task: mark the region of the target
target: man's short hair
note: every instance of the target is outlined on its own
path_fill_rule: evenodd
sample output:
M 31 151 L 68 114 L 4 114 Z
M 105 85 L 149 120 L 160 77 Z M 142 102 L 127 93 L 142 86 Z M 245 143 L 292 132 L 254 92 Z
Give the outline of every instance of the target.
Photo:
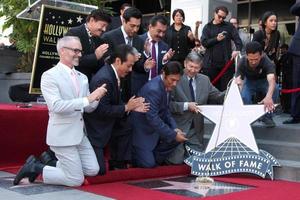
M 256 41 L 252 41 L 252 42 L 247 43 L 245 48 L 246 52 L 246 54 L 254 54 L 258 52 L 261 54 L 262 54 L 263 49 L 261 44 L 260 43 Z
M 155 25 L 159 22 L 164 25 L 168 25 L 168 21 L 167 20 L 164 16 L 160 15 L 155 15 L 157 16 L 154 16 L 150 19 L 149 24 L 152 26 L 157 26 Z
M 223 6 L 219 6 L 215 8 L 215 13 L 218 13 L 219 9 L 220 10 L 226 13 L 226 15 L 228 15 L 228 11 L 229 12 L 227 8 L 228 7 Z
M 58 54 L 62 48 L 66 46 L 73 40 L 75 40 L 79 42 L 80 43 L 81 43 L 79 38 L 76 36 L 65 36 L 59 39 L 58 40 L 56 46 Z
M 127 56 L 130 54 L 135 55 L 134 52 L 133 47 L 132 47 L 129 45 L 123 44 L 119 44 L 121 45 L 118 45 L 114 52 L 113 52 L 109 58 L 108 57 L 107 63 L 110 64 L 114 63 L 116 60 L 116 58 L 119 58 L 121 60 L 121 64 L 122 63 L 127 61 Z
M 123 10 L 127 7 L 132 7 L 132 5 L 128 3 L 123 3 L 120 8 L 120 10 Z
M 197 52 L 193 51 L 192 51 L 186 56 L 185 61 L 187 62 L 189 61 L 195 63 L 202 64 L 203 60 L 199 55 Z
M 95 21 L 103 21 L 109 23 L 111 22 L 111 18 L 109 14 L 105 11 L 102 9 L 96 9 L 92 11 L 91 12 L 88 16 L 87 15 L 86 22 L 89 22 L 91 18 L 94 18 Z
M 141 19 L 142 18 L 142 14 L 140 10 L 136 8 L 132 7 L 129 8 L 124 11 L 123 18 L 125 21 L 126 22 L 130 21 L 130 17 L 131 18 Z
M 166 76 L 171 75 L 175 75 L 179 74 L 182 75 L 183 73 L 182 66 L 181 68 L 181 63 L 180 63 L 177 61 L 171 61 L 167 63 L 166 63 L 163 68 L 164 69 L 162 69 Z
M 182 15 L 183 21 L 184 23 L 185 19 L 185 15 L 183 10 L 181 9 L 175 9 L 172 14 L 172 19 L 174 20 L 176 14 L 179 13 L 180 13 L 181 17 Z

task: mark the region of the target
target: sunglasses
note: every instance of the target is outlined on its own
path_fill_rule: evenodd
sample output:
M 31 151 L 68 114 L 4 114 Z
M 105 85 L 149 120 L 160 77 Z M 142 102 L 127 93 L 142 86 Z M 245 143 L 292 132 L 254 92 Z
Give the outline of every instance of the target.
M 218 18 L 224 20 L 226 19 L 226 16 L 222 16 L 218 14 L 217 13 Z
M 71 50 L 76 54 L 83 53 L 83 50 L 75 48 L 67 47 L 62 47 L 69 50 Z

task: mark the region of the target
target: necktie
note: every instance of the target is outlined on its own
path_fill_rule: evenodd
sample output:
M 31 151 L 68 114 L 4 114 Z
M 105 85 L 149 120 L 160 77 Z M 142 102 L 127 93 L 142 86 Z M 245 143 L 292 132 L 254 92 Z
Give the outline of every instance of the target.
M 195 96 L 193 86 L 192 84 L 193 80 L 191 77 L 189 81 L 189 86 L 192 99 L 193 102 L 195 102 Z
M 133 46 L 132 45 L 132 38 L 127 36 L 127 45 Z
M 77 96 L 79 96 L 80 88 L 78 80 L 74 71 L 72 69 L 71 74 L 71 76 L 73 84 L 75 88 Z
M 156 61 L 157 61 L 156 56 L 156 52 L 155 43 L 157 43 L 153 40 L 151 41 L 152 43 L 152 47 L 151 56 L 153 60 L 157 63 Z M 151 68 L 151 79 L 152 79 L 157 76 L 157 64 L 155 66 Z

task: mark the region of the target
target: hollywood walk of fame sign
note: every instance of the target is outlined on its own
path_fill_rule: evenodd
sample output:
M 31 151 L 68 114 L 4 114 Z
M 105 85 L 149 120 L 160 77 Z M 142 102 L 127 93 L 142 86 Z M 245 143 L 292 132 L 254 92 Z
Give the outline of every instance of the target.
M 41 93 L 40 88 L 40 81 L 42 73 L 47 70 L 58 64 L 59 58 L 56 47 L 57 40 L 63 36 L 71 27 L 78 26 L 84 23 L 86 18 L 87 14 L 78 11 L 55 7 L 43 4 L 42 7 L 40 19 L 39 28 L 35 53 L 32 72 L 30 87 L 30 93 L 39 94 Z
M 200 176 L 216 176 L 234 173 L 250 173 L 258 175 L 264 178 L 268 173 L 272 180 L 273 178 L 273 166 L 280 166 L 277 160 L 269 153 L 263 150 L 259 150 L 256 143 L 250 124 L 265 114 L 264 105 L 244 105 L 237 85 L 233 82 L 229 89 L 228 94 L 222 106 L 199 106 L 202 114 L 216 124 L 212 135 L 204 153 L 196 151 L 187 147 L 187 149 L 190 155 L 185 161 L 185 163 L 192 167 L 192 174 Z

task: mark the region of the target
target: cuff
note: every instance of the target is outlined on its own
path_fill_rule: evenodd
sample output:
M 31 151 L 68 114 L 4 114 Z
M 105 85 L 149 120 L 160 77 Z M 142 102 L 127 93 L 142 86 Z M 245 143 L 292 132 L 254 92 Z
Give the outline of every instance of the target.
M 187 111 L 188 109 L 188 102 L 184 102 L 183 109 L 183 111 Z

